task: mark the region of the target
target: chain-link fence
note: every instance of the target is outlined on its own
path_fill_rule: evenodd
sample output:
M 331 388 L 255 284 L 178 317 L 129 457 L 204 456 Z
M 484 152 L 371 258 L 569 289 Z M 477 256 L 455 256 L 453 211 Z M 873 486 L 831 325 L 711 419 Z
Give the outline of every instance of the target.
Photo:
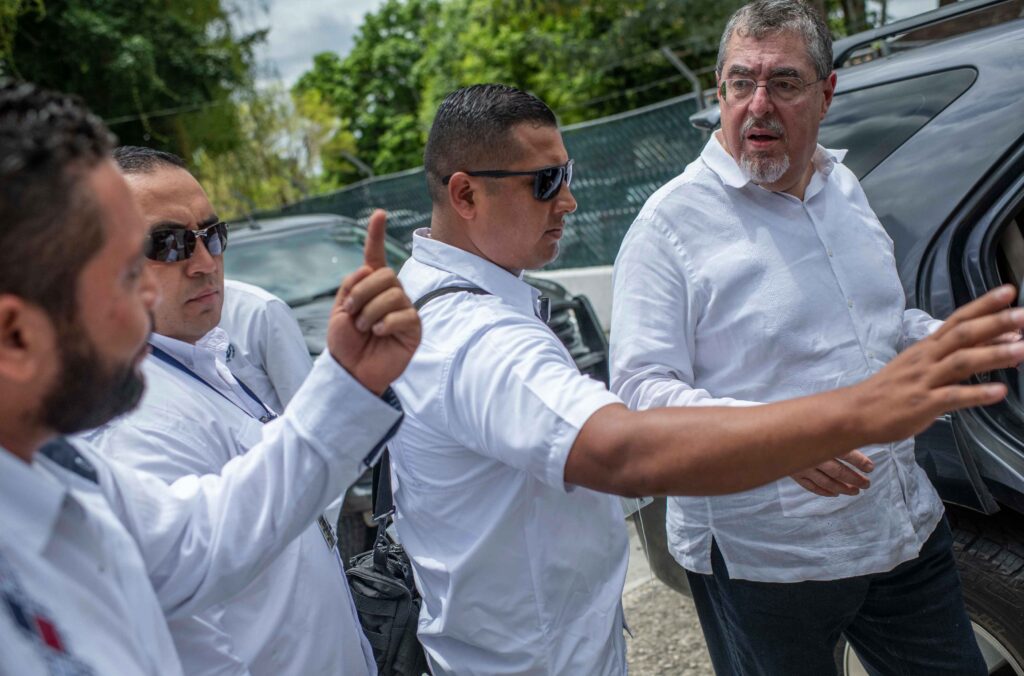
M 688 123 L 688 117 L 697 110 L 694 95 L 687 95 L 630 112 L 562 128 L 566 147 L 576 163 L 572 189 L 580 207 L 568 220 L 559 258 L 550 268 L 572 268 L 611 264 L 631 222 L 645 201 L 656 189 L 683 170 L 700 152 L 706 137 Z M 388 233 L 404 242 L 409 242 L 415 229 L 429 226 L 431 207 L 422 167 L 404 172 L 368 179 L 335 192 L 317 196 L 286 206 L 269 216 L 333 212 L 365 222 L 374 207 L 388 210 Z

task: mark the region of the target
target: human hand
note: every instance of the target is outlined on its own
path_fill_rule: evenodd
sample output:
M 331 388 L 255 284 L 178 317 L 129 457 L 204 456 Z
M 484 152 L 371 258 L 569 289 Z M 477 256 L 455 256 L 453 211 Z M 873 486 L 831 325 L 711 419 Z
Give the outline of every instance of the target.
M 791 478 L 806 490 L 823 497 L 836 497 L 841 494 L 853 496 L 870 486 L 870 480 L 850 467 L 851 465 L 862 472 L 869 473 L 874 469 L 874 464 L 865 454 L 855 450 L 821 464 L 816 467 L 792 474 Z
M 365 387 L 379 395 L 404 371 L 420 342 L 421 328 L 419 317 L 393 271 L 386 266 L 385 239 L 386 214 L 378 209 L 370 217 L 364 249 L 364 265 L 344 279 L 338 291 L 328 324 L 327 346 L 332 356 Z
M 1024 342 L 992 343 L 998 336 L 1020 329 L 1024 324 L 1024 309 L 1005 307 L 1016 296 L 1013 286 L 1005 285 L 958 309 L 935 333 L 904 351 L 871 378 L 852 388 L 851 421 L 867 431 L 874 442 L 888 442 L 912 436 L 927 428 L 941 414 L 960 409 L 997 403 L 1006 396 L 1006 386 L 1000 383 L 966 384 L 962 382 L 974 374 L 1016 366 L 1024 357 Z
M 1018 342 L 1022 340 L 1022 336 L 1020 330 L 1014 330 L 1001 334 L 988 343 L 992 345 Z

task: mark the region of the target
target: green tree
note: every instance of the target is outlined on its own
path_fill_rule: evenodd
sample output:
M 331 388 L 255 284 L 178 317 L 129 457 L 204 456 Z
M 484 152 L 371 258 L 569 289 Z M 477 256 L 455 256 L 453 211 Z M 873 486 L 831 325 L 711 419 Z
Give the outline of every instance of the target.
M 329 172 L 338 168 L 335 158 L 354 152 L 355 146 L 352 136 L 337 128 L 337 120 L 314 93 L 295 101 L 280 84 L 252 91 L 239 98 L 236 109 L 240 133 L 237 147 L 216 153 L 201 148 L 190 157 L 192 168 L 220 214 L 239 215 L 272 208 L 340 187 L 340 183 Z M 321 170 L 322 161 L 328 171 Z
M 662 52 L 667 47 L 695 71 L 713 64 L 719 34 L 727 16 L 742 3 L 738 0 L 499 0 L 450 0 L 444 4 L 439 21 L 428 29 L 428 49 L 419 65 L 426 87 L 421 108 L 421 121 L 427 122 L 441 97 L 453 89 L 473 82 L 502 81 L 533 92 L 550 104 L 565 124 L 618 112 L 691 91 L 691 85 Z
M 366 15 L 350 53 L 343 58 L 333 53 L 322 53 L 315 56 L 313 68 L 302 76 L 292 91 L 297 98 L 317 90 L 337 116 L 341 133 L 350 134 L 355 143 L 354 157 L 372 168 L 375 174 L 390 173 L 420 164 L 425 134 L 418 120 L 422 84 L 419 80 L 415 66 L 426 47 L 423 41 L 424 27 L 435 21 L 440 7 L 440 0 L 387 0 L 377 11 Z M 356 163 L 330 154 L 324 154 L 326 173 L 348 182 L 361 176 Z
M 230 21 L 230 12 L 220 0 L 52 0 L 29 2 L 6 0 L 0 16 L 0 72 L 84 96 L 93 110 L 105 119 L 122 142 L 156 146 L 189 156 L 198 149 L 214 154 L 236 146 L 239 136 L 239 122 L 232 95 L 252 87 L 253 46 L 264 37 L 263 31 L 238 36 Z

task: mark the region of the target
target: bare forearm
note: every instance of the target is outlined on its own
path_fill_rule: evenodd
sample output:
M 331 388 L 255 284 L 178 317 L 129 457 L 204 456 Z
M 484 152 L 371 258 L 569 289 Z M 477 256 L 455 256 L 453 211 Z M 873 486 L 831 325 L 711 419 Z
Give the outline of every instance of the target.
M 565 481 L 618 494 L 709 494 L 735 492 L 777 479 L 867 444 L 902 439 L 922 431 L 943 412 L 994 403 L 1006 395 L 1001 384 L 962 384 L 971 374 L 1015 366 L 1024 358 L 1024 343 L 992 345 L 991 341 L 1001 334 L 1024 326 L 1024 310 L 1001 310 L 1013 295 L 1012 287 L 1002 287 L 956 311 L 938 331 L 903 352 L 878 373 L 856 386 L 795 400 L 750 408 L 674 408 L 631 413 L 623 406 L 602 407 L 584 424 L 571 450 L 565 468 Z
M 702 407 L 698 408 L 672 408 L 635 412 L 619 407 L 607 407 L 597 412 L 582 430 L 573 451 L 606 459 L 596 471 L 586 472 L 587 487 L 625 495 L 713 495 L 740 491 L 761 485 L 874 441 L 868 427 L 858 425 L 850 409 L 856 407 L 856 391 L 840 390 L 821 395 L 753 408 Z M 570 477 L 573 458 L 571 453 L 565 476 Z M 603 448 L 587 449 L 589 443 Z

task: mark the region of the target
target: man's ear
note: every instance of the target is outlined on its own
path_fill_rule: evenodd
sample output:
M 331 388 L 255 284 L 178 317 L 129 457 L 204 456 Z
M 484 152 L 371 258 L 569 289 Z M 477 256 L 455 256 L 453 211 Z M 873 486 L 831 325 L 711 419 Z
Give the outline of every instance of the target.
M 828 111 L 833 99 L 838 76 L 834 70 L 826 79 L 825 77 L 823 92 L 824 93 L 821 113 L 819 120 L 824 118 Z
M 44 371 L 46 360 L 55 360 L 58 356 L 55 328 L 47 313 L 41 308 L 13 294 L 0 294 L 0 378 L 13 383 L 31 383 Z
M 468 175 L 463 172 L 456 172 L 451 177 L 447 186 L 449 199 L 451 206 L 463 219 L 470 220 L 475 216 L 477 207 L 476 202 L 477 195 L 473 183 Z

